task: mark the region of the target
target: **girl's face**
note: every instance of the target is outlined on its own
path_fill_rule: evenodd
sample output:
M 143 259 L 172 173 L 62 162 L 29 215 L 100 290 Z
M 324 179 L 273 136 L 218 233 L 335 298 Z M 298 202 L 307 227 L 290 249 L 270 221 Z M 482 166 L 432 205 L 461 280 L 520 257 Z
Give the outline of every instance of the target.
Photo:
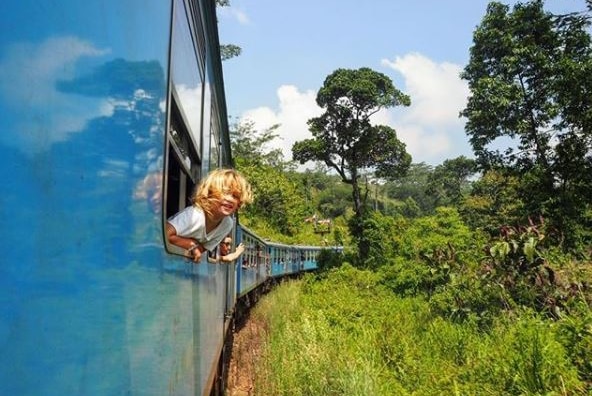
M 235 196 L 229 193 L 223 193 L 220 201 L 218 210 L 220 215 L 227 216 L 231 215 L 238 209 L 239 205 L 239 199 Z

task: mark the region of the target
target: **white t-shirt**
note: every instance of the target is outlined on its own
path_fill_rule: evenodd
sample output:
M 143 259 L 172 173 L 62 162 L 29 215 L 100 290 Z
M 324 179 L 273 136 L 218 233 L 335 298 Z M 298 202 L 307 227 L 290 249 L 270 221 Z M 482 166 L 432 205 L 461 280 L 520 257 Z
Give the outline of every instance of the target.
M 210 232 L 206 234 L 206 225 L 205 214 L 201 208 L 192 205 L 187 207 L 168 219 L 168 222 L 175 228 L 177 235 L 184 237 L 188 237 L 196 239 L 205 249 L 210 251 L 214 250 L 219 243 L 230 233 L 233 227 L 233 219 L 230 217 L 223 218 L 219 225 Z

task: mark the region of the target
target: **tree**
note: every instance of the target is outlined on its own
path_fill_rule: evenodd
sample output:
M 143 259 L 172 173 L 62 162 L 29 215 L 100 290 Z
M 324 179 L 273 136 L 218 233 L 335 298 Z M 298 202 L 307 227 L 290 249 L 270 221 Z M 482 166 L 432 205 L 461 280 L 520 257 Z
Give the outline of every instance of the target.
M 581 230 L 590 228 L 588 215 L 592 202 L 592 153 L 590 149 L 592 137 L 592 50 L 588 17 L 579 13 L 557 16 L 543 10 L 543 0 L 535 0 L 524 4 L 516 4 L 511 12 L 509 6 L 495 2 L 490 3 L 485 16 L 474 34 L 474 43 L 470 51 L 470 59 L 461 76 L 469 82 L 471 94 L 466 107 L 460 114 L 467 118 L 466 130 L 478 161 L 483 170 L 500 169 L 522 177 L 521 191 L 525 197 L 525 210 L 532 216 L 544 215 L 556 228 L 564 231 L 569 244 L 574 244 Z M 502 153 L 500 138 L 510 138 L 511 142 Z
M 461 212 L 466 223 L 474 229 L 480 229 L 491 235 L 498 235 L 499 231 L 502 226 L 511 226 L 525 223 L 527 219 L 524 215 L 524 204 L 519 190 L 520 186 L 520 181 L 518 177 L 505 174 L 499 171 L 491 170 L 484 174 L 481 178 L 473 183 L 470 195 L 466 197 L 461 208 Z
M 397 180 L 391 182 L 387 182 L 384 187 L 386 193 L 388 197 L 396 200 L 410 202 L 408 200 L 410 197 L 420 209 L 419 214 L 428 214 L 433 213 L 435 206 L 435 200 L 433 196 L 427 194 L 427 184 L 430 176 L 433 172 L 433 167 L 423 162 L 411 164 L 409 169 L 405 175 Z
M 384 125 L 371 125 L 370 116 L 382 109 L 400 105 L 406 106 L 410 105 L 410 98 L 394 87 L 390 77 L 367 68 L 361 68 L 356 70 L 338 69 L 328 76 L 317 94 L 316 103 L 326 110 L 321 116 L 308 120 L 308 127 L 314 138 L 297 142 L 292 146 L 293 158 L 303 164 L 309 161 L 321 161 L 338 173 L 344 183 L 351 185 L 355 214 L 358 219 L 362 217 L 365 200 L 360 190 L 359 179 L 363 170 L 373 168 L 377 177 L 394 178 L 404 173 L 410 165 L 411 159 L 402 142 L 398 140 L 394 129 Z
M 427 192 L 434 196 L 437 206 L 453 206 L 458 207 L 461 203 L 464 196 L 469 192 L 470 184 L 470 177 L 474 175 L 477 170 L 475 161 L 462 156 L 453 159 L 445 160 L 442 164 L 437 166 L 434 170 L 428 177 Z
M 245 175 L 252 185 L 255 198 L 253 203 L 244 209 L 246 224 L 255 227 L 257 231 L 271 228 L 275 231 L 286 236 L 292 236 L 296 234 L 301 226 L 301 222 L 307 212 L 301 189 L 298 183 L 291 179 L 285 171 L 289 164 L 284 161 L 281 149 L 273 149 L 267 150 L 268 143 L 272 142 L 277 136 L 276 132 L 277 124 L 263 131 L 255 131 L 253 122 L 246 122 L 238 124 L 234 124 L 230 130 L 231 146 L 236 167 Z
M 224 61 L 238 56 L 242 53 L 242 49 L 238 46 L 233 44 L 220 44 L 220 52 L 221 60 Z M 230 6 L 230 0 L 216 0 L 215 2 L 217 7 L 226 7 Z
M 220 46 L 221 60 L 224 61 L 238 56 L 242 53 L 242 49 L 238 46 L 233 44 L 221 44 Z
M 289 167 L 289 163 L 285 161 L 282 151 L 278 148 L 274 149 L 268 149 L 268 145 L 279 136 L 276 131 L 279 127 L 279 123 L 261 131 L 256 130 L 253 121 L 243 121 L 245 122 L 236 123 L 232 125 L 230 130 L 231 148 L 235 161 L 257 165 L 267 165 L 284 169 Z
M 410 98 L 396 88 L 389 77 L 368 68 L 361 68 L 356 70 L 346 69 L 338 69 L 328 76 L 317 94 L 316 103 L 326 111 L 320 116 L 308 120 L 308 127 L 314 138 L 297 142 L 292 146 L 293 158 L 303 164 L 309 161 L 321 161 L 338 173 L 344 183 L 351 185 L 355 214 L 353 235 L 359 235 L 365 200 L 360 190 L 359 179 L 363 170 L 373 168 L 377 177 L 394 178 L 405 173 L 411 162 L 411 156 L 405 151 L 405 144 L 398 140 L 395 130 L 387 125 L 371 125 L 370 117 L 381 109 L 402 105 L 406 106 L 410 105 Z M 361 255 L 366 253 L 360 250 Z

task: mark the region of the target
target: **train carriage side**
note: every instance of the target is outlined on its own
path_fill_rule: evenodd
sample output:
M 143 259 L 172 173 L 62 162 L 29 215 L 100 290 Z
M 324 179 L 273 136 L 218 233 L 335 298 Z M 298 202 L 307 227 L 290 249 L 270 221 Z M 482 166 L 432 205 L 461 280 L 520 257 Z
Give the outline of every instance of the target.
M 278 243 L 265 240 L 258 236 L 251 230 L 240 224 L 237 228 L 237 243 L 242 242 L 245 246 L 245 251 L 238 259 L 240 266 L 237 271 L 237 290 L 239 296 L 244 295 L 264 282 L 271 277 L 279 277 L 304 271 L 317 270 L 317 256 L 324 249 L 335 249 L 342 250 L 342 247 L 328 247 L 304 245 L 291 245 Z
M 19 0 L 6 3 L 0 16 L 0 114 L 3 130 L 0 134 L 0 173 L 2 177 L 0 209 L 2 249 L 0 277 L 0 395 L 59 395 L 84 394 L 182 395 L 211 393 L 228 323 L 225 315 L 234 309 L 234 266 L 203 263 L 195 265 L 163 241 L 163 226 L 165 219 L 188 204 L 188 198 L 200 178 L 212 168 L 231 165 L 214 0 L 106 0 L 99 2 Z
M 237 297 L 242 297 L 266 282 L 270 274 L 270 261 L 266 242 L 245 226 L 239 225 L 237 228 L 237 243 L 243 243 L 245 247 L 244 253 L 239 257 L 237 265 L 237 280 L 236 285 Z
M 327 249 L 326 247 L 303 245 L 289 245 L 269 242 L 268 247 L 271 264 L 271 276 L 278 277 L 305 271 L 309 271 L 317 269 L 317 257 L 320 251 Z

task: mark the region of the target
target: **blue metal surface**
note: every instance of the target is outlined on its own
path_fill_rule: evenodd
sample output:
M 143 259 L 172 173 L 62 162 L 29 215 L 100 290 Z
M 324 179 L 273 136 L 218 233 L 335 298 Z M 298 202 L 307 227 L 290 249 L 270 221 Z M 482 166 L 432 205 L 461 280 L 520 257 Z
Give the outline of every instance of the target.
M 194 348 L 194 323 L 201 311 L 193 296 L 199 288 L 193 277 L 179 271 L 164 271 L 158 196 L 148 178 L 161 176 L 166 78 L 171 7 L 170 2 L 138 0 L 89 2 L 70 1 L 50 2 L 23 0 L 4 3 L 0 15 L 0 115 L 3 127 L 0 136 L 0 208 L 2 251 L 0 258 L 0 395 L 126 395 L 194 394 L 198 385 Z

